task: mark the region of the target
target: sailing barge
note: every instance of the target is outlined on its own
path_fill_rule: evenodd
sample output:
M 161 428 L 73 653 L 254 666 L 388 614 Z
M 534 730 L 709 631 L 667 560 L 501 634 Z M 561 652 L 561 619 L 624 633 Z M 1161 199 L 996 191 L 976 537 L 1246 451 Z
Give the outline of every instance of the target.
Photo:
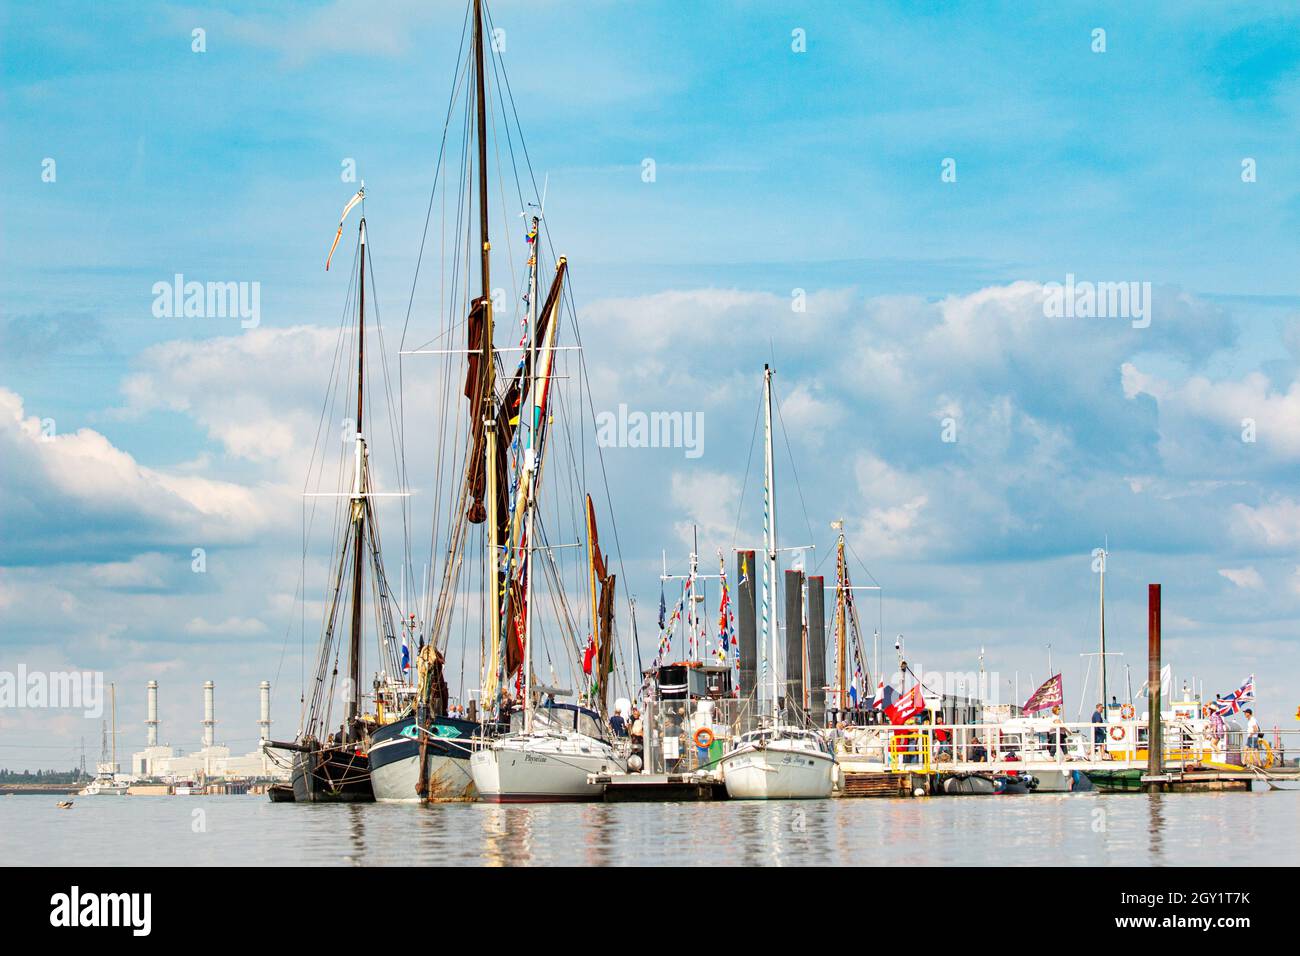
M 358 227 L 356 280 L 355 363 L 355 415 L 352 439 L 351 486 L 346 492 L 313 493 L 313 497 L 343 499 L 346 511 L 341 513 L 335 547 L 336 554 L 310 698 L 301 732 L 294 742 L 270 742 L 267 746 L 291 753 L 293 802 L 366 802 L 374 800 L 369 753 L 370 737 L 386 710 L 394 710 L 411 691 L 386 675 L 401 673 L 392 604 L 382 558 L 371 474 L 369 445 L 364 434 L 367 360 L 366 337 L 367 230 L 364 207 Z M 361 699 L 366 593 L 372 593 L 371 604 L 379 653 L 385 666 L 374 686 L 375 715 L 363 715 Z M 326 267 L 327 271 L 349 212 L 364 201 L 364 185 L 344 208 Z M 345 705 L 341 723 L 335 726 L 331 715 L 333 701 L 341 694 Z M 346 634 L 346 669 L 341 684 L 337 660 Z M 271 794 L 272 801 L 283 802 L 288 795 L 281 791 Z M 341 620 L 347 603 L 346 628 Z

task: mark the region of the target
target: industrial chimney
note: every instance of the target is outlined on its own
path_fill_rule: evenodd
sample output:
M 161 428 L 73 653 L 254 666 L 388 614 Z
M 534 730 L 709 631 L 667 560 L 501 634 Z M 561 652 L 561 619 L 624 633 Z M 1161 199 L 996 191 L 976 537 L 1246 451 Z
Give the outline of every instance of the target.
M 259 685 L 260 695 L 260 718 L 258 722 L 260 730 L 260 738 L 263 743 L 269 739 L 269 729 L 271 724 L 270 711 L 270 681 L 263 680 Z
M 158 728 L 159 724 L 158 713 L 158 684 L 156 680 L 150 680 L 147 684 L 147 718 L 146 722 L 147 732 L 147 747 L 154 747 L 158 745 Z
M 209 749 L 214 746 L 215 736 L 215 725 L 214 686 L 213 681 L 209 680 L 203 684 L 204 696 L 203 740 L 205 749 Z

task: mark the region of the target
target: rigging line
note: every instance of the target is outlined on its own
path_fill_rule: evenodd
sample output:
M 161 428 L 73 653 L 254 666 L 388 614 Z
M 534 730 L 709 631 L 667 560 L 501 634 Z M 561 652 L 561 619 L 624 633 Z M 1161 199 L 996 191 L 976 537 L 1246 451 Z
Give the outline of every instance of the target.
M 468 58 L 464 58 L 464 72 L 462 73 L 462 60 L 464 53 L 464 43 L 469 17 L 469 8 L 467 7 L 462 27 L 462 34 L 457 50 L 457 59 L 453 74 L 455 78 L 449 98 L 440 143 L 433 184 L 431 188 L 424 226 L 409 298 L 401 345 L 404 349 L 424 251 L 427 239 L 433 204 L 444 163 L 448 134 L 455 103 L 458 98 L 458 91 L 463 80 L 468 74 Z
M 503 126 L 506 132 L 511 161 L 521 212 L 526 213 L 527 207 L 523 197 L 517 165 L 514 154 L 513 141 L 510 135 L 509 118 L 505 113 L 505 100 L 499 100 L 503 118 Z M 502 51 L 493 49 L 491 59 L 494 74 L 497 78 L 498 88 L 502 87 L 502 77 L 506 72 Z M 489 28 L 494 30 L 494 25 L 490 11 L 485 8 Z M 522 129 L 519 129 L 520 135 L 522 141 Z
M 515 314 L 512 318 L 517 322 L 519 315 L 518 304 L 519 300 L 518 291 L 520 287 L 514 256 L 514 244 L 509 238 L 511 234 L 511 221 L 506 212 L 506 202 L 504 188 L 505 177 L 502 168 L 499 145 L 501 137 L 497 131 L 497 118 L 493 103 L 488 102 L 488 112 L 492 119 L 493 140 L 493 155 L 496 162 L 498 187 L 500 198 L 503 238 L 511 280 L 511 285 L 515 293 Z M 485 97 L 488 92 L 485 80 Z
M 846 545 L 851 553 L 858 562 L 864 572 L 876 587 L 883 587 L 880 583 L 874 576 L 866 564 L 857 554 L 851 543 L 846 539 Z
M 527 146 L 508 74 L 503 63 L 499 83 L 504 86 L 506 96 L 501 101 L 502 109 L 507 99 L 519 133 L 520 145 L 528 170 L 534 196 L 540 208 L 541 198 Z M 627 594 L 627 577 L 618 526 L 612 501 L 612 495 L 602 450 L 597 446 L 597 455 L 610 516 L 610 525 L 613 532 L 620 571 L 624 581 L 624 590 Z M 581 370 L 579 407 L 584 384 L 594 427 L 595 413 L 592 393 L 584 356 L 580 356 L 579 365 Z M 577 345 L 582 348 L 581 334 L 578 327 L 576 310 L 573 304 L 571 268 L 565 276 L 570 289 L 569 311 Z M 558 261 L 549 228 L 545 230 L 547 244 L 554 260 Z M 582 457 L 583 483 L 585 491 L 585 444 Z M 487 15 L 489 26 L 492 25 L 491 14 L 488 10 Z
M 349 274 L 349 284 L 340 316 L 327 389 L 323 398 L 316 432 L 303 486 L 304 495 L 311 487 L 312 475 L 315 470 L 318 451 L 323 454 L 322 437 L 325 433 L 325 424 L 337 399 L 336 382 L 338 378 L 347 328 L 349 324 L 351 292 L 356 273 L 355 267 Z M 295 594 L 295 604 L 301 598 L 299 627 L 300 631 L 300 705 L 305 705 L 305 684 L 306 563 L 311 531 L 314 526 L 317 504 L 314 497 L 309 504 L 304 497 L 301 510 L 302 544 L 299 581 Z M 287 642 L 291 624 L 281 651 L 281 665 Z M 306 713 L 300 712 L 300 731 Z M 280 670 L 277 666 L 277 682 Z
M 733 551 L 736 548 L 743 510 L 745 496 L 747 489 L 748 479 L 752 469 L 753 453 L 756 442 L 758 425 L 761 415 L 763 404 L 761 400 L 756 405 L 755 417 L 751 435 L 751 443 L 747 457 L 745 474 L 740 497 L 738 502 L 736 522 L 733 534 Z
M 799 497 L 804 514 L 810 543 L 814 541 L 814 536 L 802 490 L 790 445 L 788 431 L 785 427 L 781 413 L 781 403 L 779 399 L 776 403 L 778 421 L 780 424 L 781 430 Z

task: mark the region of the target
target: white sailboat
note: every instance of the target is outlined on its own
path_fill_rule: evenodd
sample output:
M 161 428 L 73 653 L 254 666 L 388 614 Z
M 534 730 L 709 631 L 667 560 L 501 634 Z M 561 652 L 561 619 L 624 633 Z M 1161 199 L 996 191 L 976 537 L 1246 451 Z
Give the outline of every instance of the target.
M 733 799 L 822 799 L 831 796 L 836 760 L 821 734 L 786 722 L 780 708 L 781 697 L 777 674 L 778 648 L 776 606 L 777 564 L 777 532 L 773 445 L 771 368 L 764 365 L 764 380 L 766 561 L 764 570 L 767 594 L 765 608 L 772 700 L 771 725 L 740 735 L 721 761 L 720 767 L 729 797 Z
M 599 800 L 603 793 L 603 785 L 589 783 L 589 775 L 622 771 L 619 759 L 601 731 L 600 716 L 588 708 L 567 704 L 557 704 L 551 707 L 533 708 L 524 715 L 532 727 L 497 737 L 470 756 L 471 771 L 481 800 L 500 803 Z
M 117 733 L 116 720 L 115 684 L 110 684 L 110 705 L 112 721 L 112 743 L 110 752 L 106 730 L 102 747 L 101 761 L 97 764 L 95 777 L 79 792 L 79 796 L 123 796 L 128 794 L 128 784 L 117 781 L 116 738 Z

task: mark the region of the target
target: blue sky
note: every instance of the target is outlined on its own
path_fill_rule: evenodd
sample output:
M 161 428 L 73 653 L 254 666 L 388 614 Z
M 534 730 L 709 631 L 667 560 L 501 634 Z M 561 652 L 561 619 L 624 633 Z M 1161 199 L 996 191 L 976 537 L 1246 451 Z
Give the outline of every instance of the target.
M 832 518 L 845 517 L 857 552 L 886 587 L 885 631 L 904 633 L 923 666 L 969 670 L 981 644 L 999 673 L 1045 676 L 1045 644 L 1064 665 L 1071 710 L 1097 621 L 1088 553 L 1110 535 L 1110 634 L 1140 673 L 1146 582 L 1164 582 L 1166 629 L 1178 672 L 1225 691 L 1255 670 L 1266 722 L 1287 726 L 1297 700 L 1296 622 L 1300 614 L 1300 413 L 1299 212 L 1300 31 L 1288 4 L 1044 5 L 728 2 L 701 4 L 492 2 L 533 167 L 547 176 L 550 235 L 570 260 L 598 406 L 704 412 L 707 453 L 694 461 L 673 450 L 608 449 L 628 584 L 644 606 L 656 603 L 659 551 L 683 558 L 692 521 L 706 553 L 732 545 L 761 362 L 774 359 L 809 519 L 791 492 L 782 501 L 790 536 L 813 536 L 824 558 Z M 447 3 L 184 6 L 46 4 L 0 15 L 0 184 L 0 381 L 5 459 L 0 508 L 0 666 L 102 668 L 123 687 L 125 742 L 142 735 L 144 680 L 159 677 L 172 743 L 197 744 L 197 686 L 215 678 L 231 741 L 252 737 L 257 680 L 277 677 L 277 731 L 296 723 L 296 641 L 285 646 L 299 561 L 297 492 L 342 291 L 319 267 L 350 185 L 340 182 L 340 162 L 351 157 L 365 181 L 380 304 L 389 329 L 406 311 L 464 8 Z M 1045 320 L 1036 290 L 1069 274 L 1094 281 L 1150 281 L 1156 298 L 1150 329 L 1115 319 Z M 247 331 L 228 319 L 155 319 L 150 288 L 178 272 L 192 279 L 261 283 L 262 325 Z M 34 731 L 54 749 L 98 732 L 90 721 L 0 712 L 0 765 L 50 765 L 70 750 L 23 751 Z M 22 423 L 49 418 L 60 437 L 38 448 Z M 188 572 L 193 546 L 209 548 L 208 575 Z M 938 440 L 943 417 L 958 421 L 957 443 Z M 758 523 L 751 488 L 741 510 L 746 530 Z M 808 312 L 790 312 L 794 288 L 808 291 Z M 1258 441 L 1241 442 L 1241 419 L 1257 420 Z M 193 29 L 206 30 L 206 53 L 191 52 Z M 793 30 L 806 31 L 806 53 L 791 50 Z

